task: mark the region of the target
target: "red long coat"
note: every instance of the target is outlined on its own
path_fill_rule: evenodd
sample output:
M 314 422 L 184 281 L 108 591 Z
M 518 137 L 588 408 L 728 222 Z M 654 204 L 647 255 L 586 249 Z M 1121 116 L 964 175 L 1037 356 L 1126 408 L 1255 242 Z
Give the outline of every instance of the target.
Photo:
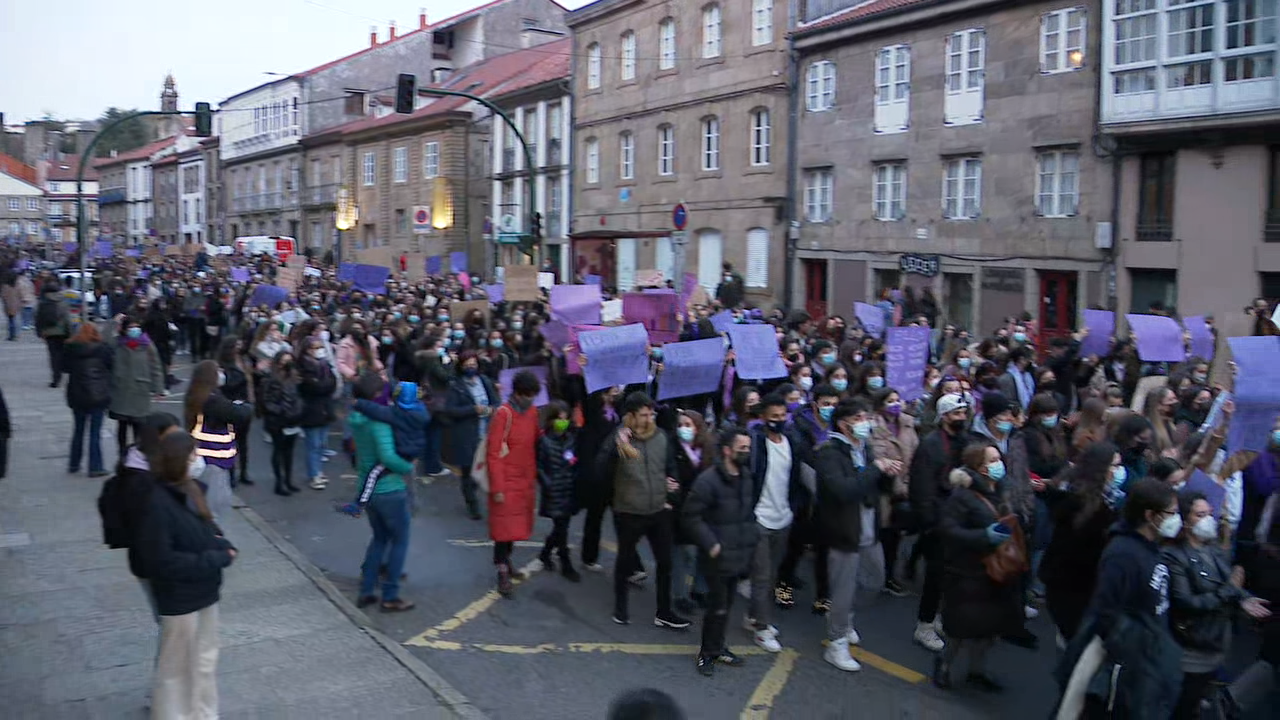
M 491 539 L 497 542 L 511 542 L 528 540 L 532 536 L 537 498 L 536 461 L 536 448 L 540 433 L 538 408 L 531 406 L 523 413 L 517 413 L 510 404 L 506 402 L 492 415 L 488 428 L 487 461 L 489 477 L 488 519 Z M 500 457 L 504 434 L 509 452 L 505 457 Z M 496 503 L 493 498 L 498 492 L 503 494 L 504 502 Z

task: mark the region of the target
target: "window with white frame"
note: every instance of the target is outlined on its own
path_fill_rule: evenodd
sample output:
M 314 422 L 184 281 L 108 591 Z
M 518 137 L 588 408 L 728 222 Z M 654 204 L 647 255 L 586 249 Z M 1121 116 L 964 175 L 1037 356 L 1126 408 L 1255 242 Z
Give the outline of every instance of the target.
M 587 49 L 587 67 L 586 80 L 588 89 L 598 89 L 601 85 L 602 63 L 601 46 L 597 43 L 591 43 Z
M 985 43 L 985 31 L 980 28 L 958 31 L 948 36 L 946 43 L 946 91 L 944 101 L 944 122 L 949 125 L 959 125 L 976 123 L 982 121 L 984 89 Z
M 980 157 L 952 158 L 945 163 L 943 187 L 943 216 L 949 219 L 970 219 L 979 217 L 981 212 L 981 181 L 982 167 Z
M 589 184 L 594 184 L 599 182 L 600 163 L 599 144 L 597 139 L 593 137 L 586 140 L 585 145 L 586 162 L 585 173 L 585 182 Z
M 408 165 L 409 163 L 407 146 L 400 146 L 393 149 L 393 182 L 398 183 L 406 183 L 408 180 Z
M 9 197 L 7 203 L 9 211 L 21 211 L 21 202 L 20 198 L 14 197 Z
M 40 224 L 36 221 L 28 221 L 27 227 L 28 235 L 40 235 Z
M 766 108 L 757 108 L 751 112 L 751 136 L 750 140 L 751 154 L 751 166 L 762 166 L 769 165 L 771 161 L 771 122 L 770 111 Z
M 429 179 L 438 177 L 440 172 L 440 143 L 435 141 L 424 143 L 423 150 L 423 175 L 424 179 Z
M 362 165 L 362 182 L 363 186 L 368 187 L 374 186 L 376 182 L 376 154 L 372 151 L 368 151 L 363 154 Z
M 815 112 L 829 110 L 834 107 L 835 93 L 835 63 L 827 60 L 811 62 L 806 72 L 806 109 L 810 112 Z
M 636 35 L 633 31 L 628 30 L 622 34 L 621 41 L 621 53 L 620 76 L 623 81 L 635 80 L 636 74 Z
M 760 46 L 773 42 L 773 0 L 753 0 L 752 27 L 752 46 Z
M 704 7 L 702 13 L 702 58 L 709 58 L 719 57 L 722 51 L 721 32 L 721 10 L 719 4 L 711 4 Z
M 1179 3 L 1167 10 L 1167 26 L 1164 46 L 1166 54 L 1165 83 L 1168 89 L 1211 85 L 1213 69 L 1212 54 L 1214 47 L 1214 1 L 1207 2 L 1195 2 Z
M 746 274 L 744 279 L 746 287 L 756 287 L 761 288 L 768 287 L 770 236 L 769 229 L 758 227 L 747 230 L 747 251 Z
M 910 67 L 910 46 L 900 44 L 881 48 L 876 57 L 874 129 L 878 133 L 894 133 L 906 131 L 909 123 Z
M 629 131 L 625 131 L 619 134 L 619 167 L 620 179 L 627 180 L 634 179 L 635 138 L 633 133 Z
M 702 131 L 701 164 L 703 171 L 712 171 L 720 169 L 720 123 L 717 117 L 711 116 L 703 119 L 701 127 Z
M 1156 89 L 1157 35 L 1158 16 L 1156 0 L 1117 0 L 1113 22 L 1114 44 L 1114 93 L 1119 95 L 1152 92 Z
M 659 125 L 657 133 L 658 144 L 658 174 L 662 176 L 669 176 L 675 173 L 675 135 L 673 126 L 667 124 Z
M 875 219 L 884 221 L 896 221 L 905 218 L 906 163 L 894 162 L 877 164 L 874 169 L 873 205 Z
M 1047 12 L 1041 16 L 1040 37 L 1040 71 L 1045 74 L 1049 74 L 1076 70 L 1083 67 L 1086 29 L 1086 16 L 1084 7 L 1074 7 Z
M 822 168 L 805 171 L 805 177 L 804 196 L 806 221 L 816 223 L 830 221 L 832 213 L 834 175 L 831 168 Z
M 21 235 L 21 223 L 17 221 L 10 221 L 8 227 L 8 232 L 9 236 L 14 237 Z
M 27 211 L 39 211 L 40 207 L 40 199 L 33 197 L 27 198 Z
M 1079 153 L 1074 150 L 1053 150 L 1038 153 L 1037 160 L 1036 192 L 1037 214 L 1046 217 L 1070 217 L 1077 214 L 1079 194 Z
M 663 70 L 674 69 L 676 60 L 676 27 L 674 18 L 666 17 L 659 24 L 659 48 L 658 69 Z

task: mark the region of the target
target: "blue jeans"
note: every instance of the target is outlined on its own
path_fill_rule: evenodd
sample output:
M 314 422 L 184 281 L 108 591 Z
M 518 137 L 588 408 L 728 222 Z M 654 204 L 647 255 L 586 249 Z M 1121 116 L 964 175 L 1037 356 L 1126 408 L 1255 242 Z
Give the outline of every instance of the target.
M 34 317 L 35 307 L 23 307 L 21 316 L 22 318 L 22 324 L 23 328 L 34 328 Z
M 399 582 L 406 558 L 410 531 L 410 513 L 406 491 L 400 490 L 387 493 L 374 493 L 365 508 L 372 532 L 372 536 L 363 563 L 360 596 L 368 596 L 373 594 L 383 559 L 387 559 L 387 570 L 382 582 L 382 602 L 389 602 L 399 598 Z
M 18 315 L 8 315 L 8 340 L 12 341 L 17 339 L 19 326 L 18 321 Z
M 84 438 L 87 419 L 89 426 L 89 472 L 105 472 L 101 443 L 101 432 L 105 414 L 105 409 L 85 411 L 73 410 L 74 418 L 74 426 L 69 459 L 69 469 L 74 472 L 79 470 L 83 454 Z
M 424 450 L 422 458 L 422 470 L 424 474 L 429 475 L 440 473 L 443 469 L 441 461 L 442 428 L 438 422 L 432 421 L 426 425 Z
M 307 475 L 309 479 L 314 478 L 322 473 L 323 451 L 325 449 L 329 427 L 325 426 L 304 428 L 305 436 L 305 451 Z
M 673 565 L 672 576 L 672 595 L 674 600 L 692 601 L 691 593 L 696 592 L 706 596 L 708 589 L 707 582 L 698 565 L 698 549 L 696 545 L 676 545 L 672 554 Z

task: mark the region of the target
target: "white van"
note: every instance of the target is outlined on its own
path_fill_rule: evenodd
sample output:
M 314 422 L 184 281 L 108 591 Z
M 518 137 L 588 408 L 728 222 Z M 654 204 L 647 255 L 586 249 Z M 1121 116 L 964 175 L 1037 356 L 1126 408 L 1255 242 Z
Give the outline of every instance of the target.
M 287 236 L 241 236 L 234 240 L 236 250 L 246 255 L 253 255 L 268 254 L 283 262 L 287 261 L 289 257 L 297 252 L 295 239 Z

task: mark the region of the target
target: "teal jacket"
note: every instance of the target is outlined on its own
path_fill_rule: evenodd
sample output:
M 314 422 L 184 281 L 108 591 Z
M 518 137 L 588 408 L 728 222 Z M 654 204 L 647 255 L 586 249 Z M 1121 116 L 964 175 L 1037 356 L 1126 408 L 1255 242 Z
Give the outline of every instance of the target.
M 367 477 L 375 465 L 383 465 L 387 471 L 380 476 L 372 494 L 378 494 L 406 490 L 404 475 L 412 475 L 414 468 L 413 464 L 403 459 L 396 453 L 392 428 L 388 424 L 372 420 L 359 412 L 352 412 L 349 416 L 349 421 L 355 441 L 358 477 Z

